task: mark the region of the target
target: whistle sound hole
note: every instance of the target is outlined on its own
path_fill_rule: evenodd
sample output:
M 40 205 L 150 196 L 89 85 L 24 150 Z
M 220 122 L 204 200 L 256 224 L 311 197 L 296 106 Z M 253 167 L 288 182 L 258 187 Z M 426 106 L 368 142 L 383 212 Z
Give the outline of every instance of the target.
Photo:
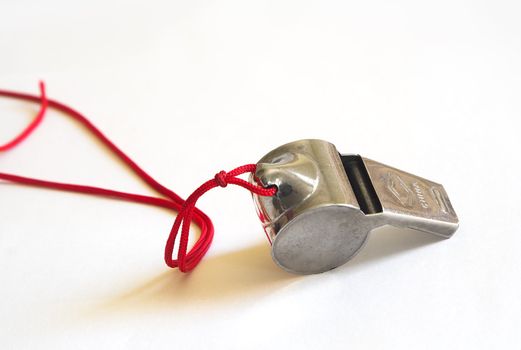
M 340 155 L 343 166 L 352 188 L 361 210 L 365 214 L 373 214 L 382 212 L 382 206 L 370 179 L 369 175 L 361 157 L 357 155 Z

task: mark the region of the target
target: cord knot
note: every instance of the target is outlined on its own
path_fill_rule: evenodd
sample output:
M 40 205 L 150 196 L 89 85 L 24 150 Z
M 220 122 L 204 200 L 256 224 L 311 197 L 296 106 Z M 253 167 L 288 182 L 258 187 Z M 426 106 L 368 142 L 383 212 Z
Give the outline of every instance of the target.
M 215 175 L 214 179 L 219 186 L 224 188 L 225 187 L 228 185 L 227 176 L 228 175 L 226 171 L 222 170 Z

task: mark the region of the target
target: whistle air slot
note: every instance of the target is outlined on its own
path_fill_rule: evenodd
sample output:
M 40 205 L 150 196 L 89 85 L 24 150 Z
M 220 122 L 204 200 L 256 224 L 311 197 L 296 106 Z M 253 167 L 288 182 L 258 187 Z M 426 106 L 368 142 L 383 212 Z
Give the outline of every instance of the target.
M 366 168 L 361 157 L 357 155 L 340 155 L 343 166 L 352 188 L 361 210 L 366 214 L 373 214 L 382 212 L 382 206 L 374 188 Z

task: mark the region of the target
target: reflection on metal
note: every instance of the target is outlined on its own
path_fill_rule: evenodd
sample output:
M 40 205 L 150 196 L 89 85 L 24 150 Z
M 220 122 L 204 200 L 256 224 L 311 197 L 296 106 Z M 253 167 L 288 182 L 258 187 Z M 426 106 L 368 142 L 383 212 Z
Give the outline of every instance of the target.
M 420 230 L 448 238 L 455 232 L 458 226 L 458 219 L 443 186 L 422 178 L 356 155 L 340 155 L 333 144 L 320 140 L 301 140 L 284 145 L 267 154 L 258 162 L 256 174 L 249 179 L 265 186 L 278 186 L 277 196 L 269 197 L 254 196 L 257 211 L 272 245 L 272 257 L 277 264 L 290 272 L 305 274 L 324 272 L 343 264 L 356 254 L 365 242 L 370 231 L 386 224 Z

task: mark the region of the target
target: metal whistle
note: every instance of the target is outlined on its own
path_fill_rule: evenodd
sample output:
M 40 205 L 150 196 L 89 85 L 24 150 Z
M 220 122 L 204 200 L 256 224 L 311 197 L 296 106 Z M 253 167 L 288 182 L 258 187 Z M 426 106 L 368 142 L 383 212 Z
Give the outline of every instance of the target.
M 357 155 L 341 155 L 330 142 L 310 139 L 292 142 L 279 147 L 265 155 L 258 163 L 256 172 L 249 180 L 265 186 L 277 186 L 279 192 L 273 197 L 254 196 L 258 214 L 272 247 L 272 259 L 282 268 L 290 272 L 300 274 L 310 274 L 323 272 L 344 264 L 358 252 L 373 229 L 386 225 L 415 229 L 448 238 L 458 229 L 458 218 L 442 185 Z

